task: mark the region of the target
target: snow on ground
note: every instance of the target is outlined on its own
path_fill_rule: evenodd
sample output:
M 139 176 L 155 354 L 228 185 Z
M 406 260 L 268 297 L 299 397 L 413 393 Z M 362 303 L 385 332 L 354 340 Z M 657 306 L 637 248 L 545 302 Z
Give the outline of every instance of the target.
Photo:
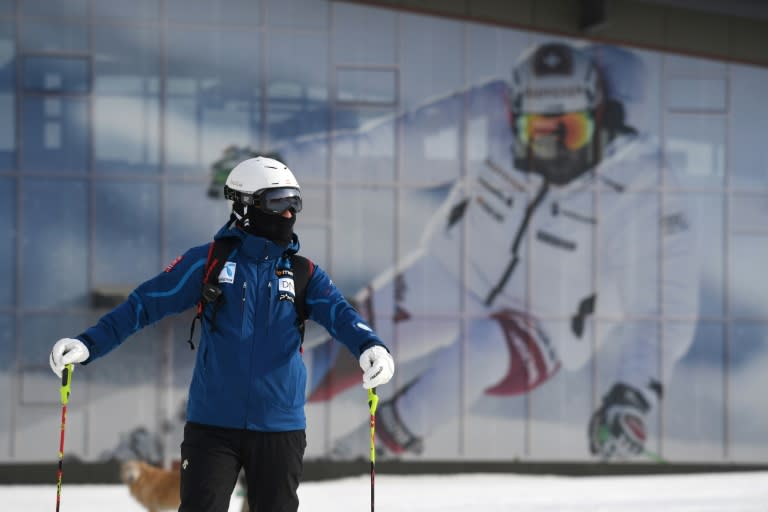
M 734 473 L 650 476 L 580 477 L 485 474 L 428 476 L 420 475 L 401 476 L 377 474 L 375 486 L 375 510 L 379 512 L 684 512 L 768 512 L 768 472 L 740 472 Z M 320 482 L 306 482 L 300 488 L 301 512 L 341 512 L 370 510 L 370 476 L 363 476 Z M 63 483 L 60 512 L 140 512 L 144 510 L 129 494 L 126 487 L 118 485 L 68 485 Z M 30 485 L 26 486 L 0 486 L 0 509 L 4 512 L 23 512 L 55 510 L 56 485 Z M 239 511 L 242 498 L 234 495 L 229 511 Z

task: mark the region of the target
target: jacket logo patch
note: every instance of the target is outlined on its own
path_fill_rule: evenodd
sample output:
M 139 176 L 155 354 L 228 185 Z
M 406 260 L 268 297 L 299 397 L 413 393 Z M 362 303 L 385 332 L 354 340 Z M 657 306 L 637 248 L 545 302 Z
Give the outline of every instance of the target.
M 563 249 L 571 251 L 575 250 L 577 246 L 575 242 L 561 238 L 557 236 L 547 232 L 539 230 L 536 234 L 536 238 L 540 241 L 554 246 Z
M 164 272 L 167 273 L 171 272 L 178 263 L 182 261 L 183 257 L 183 255 L 178 255 L 164 270 Z
M 227 261 L 225 264 L 220 273 L 218 277 L 218 283 L 234 283 L 234 279 L 236 268 L 236 263 Z
M 285 277 L 278 280 L 278 287 L 280 293 L 288 293 L 295 296 L 295 286 L 294 281 L 292 277 Z

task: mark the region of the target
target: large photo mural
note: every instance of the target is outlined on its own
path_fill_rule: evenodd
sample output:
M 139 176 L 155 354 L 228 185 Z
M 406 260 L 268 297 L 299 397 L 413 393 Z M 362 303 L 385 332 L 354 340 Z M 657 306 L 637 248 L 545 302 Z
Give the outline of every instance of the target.
M 633 52 L 613 46 L 558 41 L 537 43 L 520 51 L 507 76 L 479 84 L 419 108 L 435 111 L 448 110 L 458 103 L 466 108 L 469 123 L 483 124 L 481 148 L 466 149 L 478 154 L 433 212 L 420 218 L 424 235 L 408 256 L 375 277 L 355 296 L 355 302 L 378 330 L 396 342 L 396 358 L 406 375 L 379 409 L 377 424 L 385 455 L 451 454 L 462 444 L 432 434 L 458 422 L 469 434 L 465 455 L 490 452 L 502 457 L 579 458 L 655 457 L 656 444 L 646 442 L 657 431 L 658 413 L 675 366 L 692 344 L 700 292 L 695 219 L 684 197 L 664 195 L 660 187 L 679 187 L 679 172 L 665 156 L 657 134 L 632 114 L 656 107 L 657 98 L 648 96 L 652 65 Z M 332 340 L 313 349 L 311 403 L 333 401 L 360 380 L 356 362 Z M 358 427 L 332 445 L 331 456 L 364 457 L 367 424 L 361 416 Z M 448 127 L 416 125 L 411 136 L 422 140 Z M 360 144 L 376 145 L 381 128 L 357 135 Z M 412 117 L 407 114 L 390 120 L 405 130 Z M 526 434 L 544 442 L 526 443 Z M 525 433 L 545 429 L 546 435 Z M 438 176 L 438 168 L 425 173 Z

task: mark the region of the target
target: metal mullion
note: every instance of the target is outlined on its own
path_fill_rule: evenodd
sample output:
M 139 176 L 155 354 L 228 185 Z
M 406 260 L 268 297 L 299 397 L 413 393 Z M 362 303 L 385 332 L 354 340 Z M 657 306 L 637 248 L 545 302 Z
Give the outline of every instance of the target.
M 95 207 L 96 193 L 93 180 L 94 172 L 95 155 L 93 121 L 95 117 L 93 95 L 94 90 L 95 74 L 93 58 L 94 46 L 94 40 L 92 19 L 93 11 L 92 3 L 88 2 L 88 23 L 86 23 L 88 51 L 83 59 L 87 61 L 87 92 L 82 95 L 87 103 L 87 118 L 88 143 L 85 174 L 85 180 L 87 188 L 87 215 L 88 219 L 86 231 L 88 248 L 86 254 L 86 269 L 87 291 L 93 290 L 95 261 L 95 241 L 94 237 L 96 224 Z M 85 377 L 85 399 L 83 403 L 83 423 L 82 438 L 85 457 L 89 455 L 91 397 L 89 379 Z
M 166 100 L 167 88 L 168 57 L 166 3 L 162 1 L 158 5 L 160 24 L 158 30 L 158 44 L 160 49 L 159 60 L 159 103 L 158 107 L 159 167 L 158 172 L 160 204 L 159 209 L 160 224 L 159 229 L 160 261 L 168 261 L 168 256 L 166 206 L 168 186 L 168 171 L 166 146 L 167 142 L 165 125 L 167 106 Z M 161 360 L 161 375 L 157 383 L 161 387 L 158 391 L 159 398 L 157 404 L 157 425 L 162 436 L 163 454 L 163 467 L 169 469 L 171 465 L 170 450 L 170 433 L 164 427 L 173 409 L 172 401 L 174 397 L 172 388 L 174 359 L 173 358 L 173 340 L 176 326 L 172 322 L 163 327 L 163 356 Z M 148 182 L 147 177 L 142 177 L 144 183 Z
M 29 50 L 17 54 L 22 57 L 40 57 L 63 58 L 77 59 L 90 60 L 93 56 L 87 52 L 77 51 L 53 50 Z M 89 47 L 92 47 L 92 34 L 89 29 Z
M 23 91 L 25 97 L 54 98 L 82 99 L 90 97 L 91 92 L 74 92 L 48 91 L 32 89 L 27 89 Z
M 732 339 L 731 335 L 732 327 L 730 296 L 730 254 L 731 246 L 730 242 L 731 234 L 731 198 L 733 193 L 730 163 L 730 147 L 731 137 L 730 133 L 732 112 L 731 103 L 730 78 L 731 67 L 729 64 L 726 69 L 727 76 L 726 87 L 726 98 L 725 135 L 724 182 L 725 188 L 722 195 L 723 199 L 723 221 L 722 226 L 723 232 L 723 284 L 724 288 L 723 299 L 723 315 L 725 319 L 723 332 L 724 336 L 723 345 L 723 415 L 722 419 L 723 437 L 723 459 L 728 460 L 730 453 L 729 439 L 730 435 L 729 404 L 730 386 L 729 379 L 731 374 L 730 369 L 732 346 Z
M 657 228 L 656 238 L 657 242 L 657 292 L 656 290 L 659 316 L 656 320 L 658 342 L 656 352 L 658 377 L 663 387 L 664 379 L 664 350 L 666 326 L 666 317 L 663 308 L 665 298 L 664 283 L 665 274 L 664 269 L 665 253 L 663 235 L 663 228 L 660 222 L 656 224 Z M 666 193 L 664 187 L 666 183 L 666 173 L 669 169 L 665 158 L 661 158 L 657 182 L 658 191 L 656 193 L 659 202 L 657 207 L 659 220 L 665 219 L 665 205 Z M 666 87 L 660 87 L 659 95 L 660 109 L 663 113 L 663 119 L 659 128 L 659 139 L 662 145 L 661 149 L 664 155 L 667 145 L 666 134 L 666 123 L 667 117 L 671 110 L 667 108 L 667 100 Z M 659 455 L 663 455 L 665 419 L 664 403 L 659 400 L 657 419 L 658 434 L 657 439 L 657 451 Z M 672 79 L 667 75 L 668 69 L 666 57 L 662 57 L 662 70 L 661 74 L 665 85 Z
M 399 108 L 399 103 L 397 98 L 392 102 L 384 102 L 366 101 L 362 100 L 358 101 L 350 100 L 334 100 L 335 105 L 346 108 L 363 108 L 373 110 L 390 111 Z
M 269 148 L 270 136 L 268 117 L 271 112 L 267 104 L 269 100 L 269 87 L 268 87 L 270 76 L 268 72 L 268 48 L 270 37 L 268 36 L 269 24 L 265 22 L 269 14 L 268 9 L 267 2 L 262 2 L 260 16 L 263 26 L 259 28 L 258 32 L 259 46 L 259 81 L 259 129 L 258 136 L 259 142 L 257 147 L 262 148 Z
M 335 230 L 333 221 L 335 196 L 335 175 L 333 162 L 335 146 L 333 134 L 335 133 L 337 84 L 337 80 L 335 68 L 335 54 L 333 41 L 335 24 L 336 5 L 333 1 L 329 5 L 328 28 L 328 65 L 327 69 L 328 77 L 328 86 L 327 97 L 329 106 L 328 113 L 328 138 L 326 158 L 327 179 L 326 188 L 327 199 L 326 204 L 326 213 L 329 224 L 327 232 L 326 257 L 331 274 L 334 272 L 333 255 L 333 249 L 335 234 Z M 324 442 L 325 452 L 330 453 L 332 440 L 331 433 L 332 426 L 331 421 L 332 401 L 328 400 L 323 406 L 323 423 L 325 435 Z
M 474 321 L 466 316 L 469 310 L 467 296 L 468 287 L 464 287 L 459 290 L 459 309 L 462 313 L 461 318 L 460 358 L 459 379 L 461 384 L 459 390 L 458 444 L 457 451 L 460 456 L 466 456 L 467 444 L 467 395 L 466 389 L 468 377 L 469 329 L 468 323 Z M 466 23 L 461 25 L 462 41 L 461 69 L 464 94 L 462 94 L 461 117 L 458 136 L 459 142 L 459 171 L 460 179 L 466 180 L 469 174 L 468 167 L 468 128 L 469 119 L 468 96 L 467 92 L 472 85 L 468 75 L 469 63 L 469 36 Z M 464 274 L 460 280 L 463 284 L 469 282 L 469 244 L 465 235 L 461 247 L 459 267 Z M 464 222 L 465 234 L 468 222 Z M 402 39 L 398 33 L 398 41 Z
M 10 425 L 8 453 L 10 461 L 15 459 L 16 431 L 18 419 L 18 407 L 21 397 L 21 347 L 22 343 L 20 326 L 22 321 L 21 309 L 23 301 L 23 296 L 20 277 L 23 271 L 21 240 L 23 231 L 23 213 L 21 202 L 23 191 L 23 177 L 21 173 L 23 148 L 21 135 L 23 128 L 21 118 L 22 111 L 21 106 L 23 98 L 22 94 L 21 61 L 18 57 L 20 45 L 20 18 L 18 2 L 15 6 L 14 19 L 14 48 L 16 57 L 14 65 L 15 69 L 15 132 L 14 136 L 16 152 L 15 157 L 16 170 L 18 174 L 15 178 L 16 215 L 15 224 L 16 231 L 15 240 L 15 272 L 12 278 L 15 287 L 14 324 L 13 329 L 15 345 L 11 383 L 9 391 L 10 400 Z

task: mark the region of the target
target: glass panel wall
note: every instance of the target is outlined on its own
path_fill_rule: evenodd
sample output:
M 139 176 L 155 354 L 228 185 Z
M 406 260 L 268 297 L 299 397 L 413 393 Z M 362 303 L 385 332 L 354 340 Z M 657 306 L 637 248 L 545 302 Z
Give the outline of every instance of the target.
M 0 380 L 10 406 L 0 422 L 0 462 L 35 462 L 50 458 L 34 441 L 57 421 L 46 358 L 53 341 L 79 334 L 189 248 L 207 244 L 231 214 L 221 189 L 232 165 L 261 153 L 287 162 L 300 181 L 305 204 L 296 225 L 304 254 L 330 273 L 337 286 L 386 341 L 397 360 L 398 374 L 380 393 L 399 424 L 378 423 L 401 434 L 403 460 L 433 459 L 565 461 L 597 461 L 586 427 L 629 385 L 642 399 L 636 413 L 647 440 L 637 461 L 727 463 L 760 461 L 767 413 L 744 399 L 768 375 L 768 282 L 762 265 L 768 256 L 768 100 L 768 71 L 764 68 L 326 0 L 139 0 L 128 5 L 112 0 L 70 0 L 54 2 L 0 2 L 0 238 L 0 271 L 11 277 L 0 291 Z M 70 449 L 85 461 L 134 455 L 168 465 L 176 458 L 186 396 L 196 357 L 184 344 L 192 314 L 187 312 L 138 333 L 107 357 L 83 368 L 88 394 L 72 415 L 84 435 Z M 309 458 L 326 456 L 354 443 L 349 430 L 360 427 L 357 361 L 318 324 L 310 324 L 303 357 L 308 373 Z M 133 452 L 131 442 L 143 436 L 153 451 Z M 132 407 L 117 410 L 115 399 Z

